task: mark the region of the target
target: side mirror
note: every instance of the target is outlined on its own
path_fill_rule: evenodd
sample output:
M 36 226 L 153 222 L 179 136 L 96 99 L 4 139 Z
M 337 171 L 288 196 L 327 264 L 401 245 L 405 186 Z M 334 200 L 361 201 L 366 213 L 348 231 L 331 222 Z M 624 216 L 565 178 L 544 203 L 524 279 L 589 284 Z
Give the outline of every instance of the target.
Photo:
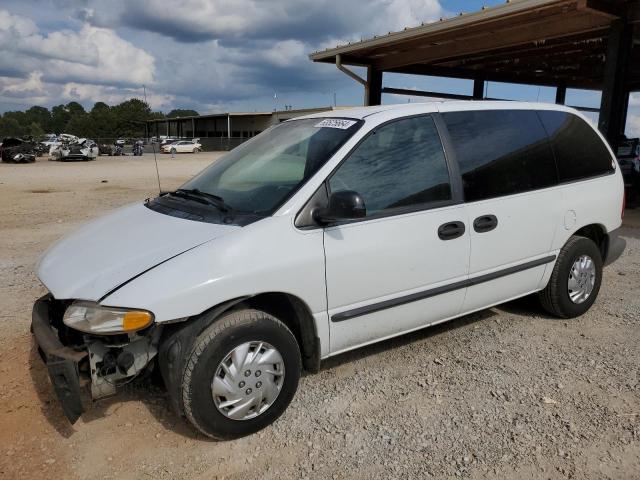
M 366 215 L 366 209 L 364 201 L 360 194 L 354 191 L 345 190 L 332 193 L 329 199 L 328 208 L 316 208 L 312 214 L 315 221 L 319 224 L 324 225 L 342 221 L 364 218 Z

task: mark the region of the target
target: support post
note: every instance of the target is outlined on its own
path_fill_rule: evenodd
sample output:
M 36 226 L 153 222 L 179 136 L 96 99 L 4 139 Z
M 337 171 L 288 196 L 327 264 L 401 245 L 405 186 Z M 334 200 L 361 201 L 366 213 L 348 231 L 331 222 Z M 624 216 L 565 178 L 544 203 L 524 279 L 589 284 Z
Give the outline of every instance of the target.
M 381 105 L 382 83 L 382 71 L 373 68 L 372 66 L 367 66 L 367 82 L 365 86 L 365 106 Z
M 480 77 L 478 77 L 474 79 L 473 90 L 473 99 L 476 100 L 482 100 L 484 97 L 485 80 Z
M 566 101 L 566 86 L 562 85 L 558 85 L 556 89 L 555 103 L 560 105 L 564 105 Z
M 625 126 L 626 118 L 626 101 L 628 104 L 628 93 L 626 84 L 628 68 L 633 39 L 633 26 L 622 19 L 613 21 L 609 33 L 605 65 L 603 89 L 600 109 L 599 128 L 612 147 L 615 151 Z
M 231 119 L 230 114 L 227 114 L 227 132 L 228 134 L 227 136 L 230 140 L 231 136 Z
M 621 124 L 621 134 L 625 133 L 626 126 L 628 114 L 628 110 L 630 98 L 630 91 L 626 89 L 625 93 L 625 97 L 623 101 L 623 108 L 621 112 L 621 116 L 620 120 Z

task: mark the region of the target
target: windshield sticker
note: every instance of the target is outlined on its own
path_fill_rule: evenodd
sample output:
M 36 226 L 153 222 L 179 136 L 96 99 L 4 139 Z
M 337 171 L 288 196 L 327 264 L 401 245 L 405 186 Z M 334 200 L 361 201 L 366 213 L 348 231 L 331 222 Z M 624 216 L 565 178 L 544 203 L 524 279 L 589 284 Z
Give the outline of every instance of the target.
M 353 125 L 357 122 L 353 120 L 339 119 L 325 119 L 313 126 L 317 128 L 327 128 L 348 129 Z

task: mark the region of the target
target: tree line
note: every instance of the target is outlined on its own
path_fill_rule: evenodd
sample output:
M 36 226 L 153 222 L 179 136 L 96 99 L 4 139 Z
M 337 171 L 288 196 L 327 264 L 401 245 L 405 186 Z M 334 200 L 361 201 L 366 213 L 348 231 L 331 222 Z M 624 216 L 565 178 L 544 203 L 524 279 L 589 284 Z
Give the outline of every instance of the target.
M 0 138 L 32 136 L 37 137 L 51 133 L 58 134 L 65 133 L 88 138 L 114 138 L 118 137 L 129 138 L 143 137 L 145 133 L 145 121 L 153 119 L 172 118 L 199 114 L 193 110 L 175 109 L 166 114 L 159 111 L 153 111 L 144 101 L 134 98 L 114 106 L 110 106 L 103 102 L 98 102 L 88 111 L 79 103 L 75 101 L 55 106 L 50 109 L 40 106 L 33 106 L 24 111 L 8 111 L 0 116 Z

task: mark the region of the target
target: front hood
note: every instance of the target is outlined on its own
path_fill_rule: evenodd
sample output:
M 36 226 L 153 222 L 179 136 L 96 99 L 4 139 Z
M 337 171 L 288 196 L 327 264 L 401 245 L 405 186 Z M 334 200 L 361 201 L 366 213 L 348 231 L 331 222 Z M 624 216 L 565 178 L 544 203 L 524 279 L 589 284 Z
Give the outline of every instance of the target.
M 116 211 L 89 223 L 52 246 L 42 257 L 37 268 L 38 277 L 56 299 L 79 299 L 97 301 L 107 293 L 125 282 L 165 261 L 201 244 L 241 228 L 236 226 L 213 224 L 177 218 L 153 211 L 141 204 L 137 204 Z

